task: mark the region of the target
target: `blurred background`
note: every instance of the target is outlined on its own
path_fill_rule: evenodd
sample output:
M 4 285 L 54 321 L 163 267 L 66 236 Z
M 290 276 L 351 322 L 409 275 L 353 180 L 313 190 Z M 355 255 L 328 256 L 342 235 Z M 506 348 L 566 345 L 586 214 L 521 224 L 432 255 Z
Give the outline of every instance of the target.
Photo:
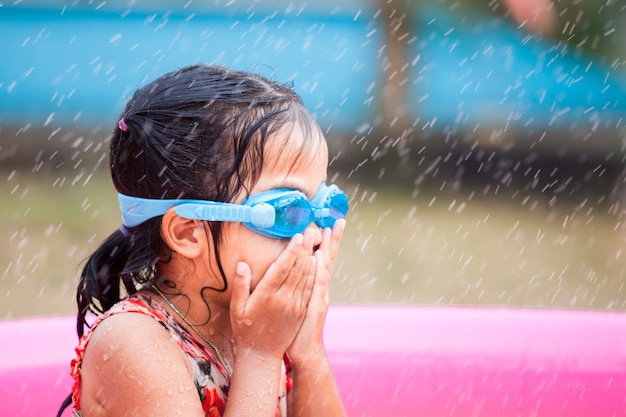
M 393 303 L 455 305 L 504 305 L 514 307 L 626 310 L 626 228 L 624 224 L 626 135 L 626 4 L 613 0 L 316 0 L 311 2 L 212 0 L 206 1 L 24 0 L 0 3 L 0 192 L 0 318 L 75 313 L 74 292 L 82 262 L 120 223 L 116 195 L 108 179 L 107 141 L 125 102 L 136 88 L 164 73 L 191 63 L 213 63 L 255 72 L 292 84 L 327 134 L 332 159 L 328 177 L 349 192 L 352 208 L 333 283 L 332 296 L 334 303 Z

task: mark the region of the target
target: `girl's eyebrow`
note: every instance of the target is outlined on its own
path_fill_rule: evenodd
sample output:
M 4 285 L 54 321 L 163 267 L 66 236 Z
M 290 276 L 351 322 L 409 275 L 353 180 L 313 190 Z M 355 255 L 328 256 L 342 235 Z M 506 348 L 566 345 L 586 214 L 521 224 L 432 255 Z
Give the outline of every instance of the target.
M 307 198 L 312 198 L 315 193 L 318 190 L 313 191 L 313 195 L 309 196 L 307 191 L 306 191 L 302 185 L 295 182 L 290 178 L 286 178 L 281 182 L 277 183 L 276 185 L 272 185 L 269 189 L 284 188 L 295 190 L 301 192 L 307 196 Z
M 268 182 L 269 189 L 282 188 L 287 188 L 296 190 L 303 191 L 303 186 L 302 181 L 296 179 L 288 173 L 287 174 L 279 175 L 275 176 L 272 180 Z
M 278 186 L 274 187 L 271 188 L 285 188 L 293 190 L 299 191 L 306 195 L 307 194 L 305 190 L 300 186 L 292 182 L 287 181 L 282 183 Z

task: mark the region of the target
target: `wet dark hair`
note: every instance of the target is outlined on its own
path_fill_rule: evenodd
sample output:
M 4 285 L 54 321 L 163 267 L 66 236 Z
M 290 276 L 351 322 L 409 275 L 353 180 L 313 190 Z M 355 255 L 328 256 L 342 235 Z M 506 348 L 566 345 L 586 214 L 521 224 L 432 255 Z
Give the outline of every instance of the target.
M 269 140 L 288 140 L 288 135 L 274 134 L 284 132 L 285 126 L 296 127 L 304 133 L 301 154 L 319 141 L 315 122 L 291 87 L 258 75 L 207 65 L 193 65 L 164 75 L 138 90 L 128 102 L 112 135 L 110 146 L 110 171 L 116 191 L 127 195 L 157 199 L 188 198 L 230 202 L 239 194 L 247 195 L 260 176 L 265 160 L 264 150 Z M 123 297 L 134 293 L 143 286 L 154 283 L 156 262 L 166 262 L 172 254 L 160 236 L 161 216 L 130 229 L 130 233 L 115 231 L 88 259 L 82 271 L 77 290 L 77 332 L 81 337 L 87 325 L 86 316 L 90 313 L 102 313 L 110 308 Z M 219 244 L 222 227 L 220 222 L 207 222 L 212 235 L 215 258 L 224 283 L 223 288 L 212 288 L 218 291 L 225 291 L 227 283 L 220 259 Z

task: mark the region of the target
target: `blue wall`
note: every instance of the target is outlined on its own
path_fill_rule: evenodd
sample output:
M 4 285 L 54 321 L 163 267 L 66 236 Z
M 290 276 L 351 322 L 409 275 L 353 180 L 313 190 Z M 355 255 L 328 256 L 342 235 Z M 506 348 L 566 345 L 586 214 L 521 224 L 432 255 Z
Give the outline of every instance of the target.
M 503 19 L 456 16 L 438 9 L 431 9 L 419 18 L 416 31 L 422 35 L 411 47 L 411 59 L 420 58 L 410 88 L 414 113 L 426 120 L 438 118 L 438 124 L 450 124 L 470 130 L 481 124 L 499 126 L 512 125 L 528 129 L 565 128 L 569 130 L 619 126 L 626 113 L 626 90 L 624 76 L 602 65 L 599 59 L 586 56 L 575 49 L 575 45 L 539 39 L 515 28 Z
M 381 53 L 385 43 L 379 20 L 370 9 L 344 8 L 341 12 L 305 11 L 255 13 L 239 9 L 178 10 L 153 12 L 112 7 L 24 7 L 22 3 L 0 7 L 0 52 L 3 58 L 0 68 L 0 125 L 20 125 L 73 124 L 87 127 L 100 123 L 110 126 L 120 112 L 125 101 L 138 86 L 165 72 L 191 63 L 209 62 L 262 73 L 285 82 L 291 82 L 323 126 L 338 131 L 350 131 L 375 119 L 381 82 Z M 423 8 L 413 21 L 416 32 L 407 50 L 405 78 L 409 94 L 410 120 L 417 126 L 445 129 L 451 126 L 461 129 L 474 129 L 478 126 L 518 125 L 528 129 L 565 126 L 589 128 L 619 126 L 626 112 L 626 90 L 621 76 L 583 57 L 572 54 L 565 45 L 553 44 L 530 37 L 497 18 L 468 18 L 437 9 Z
M 285 82 L 291 82 L 324 126 L 332 125 L 339 129 L 350 129 L 361 118 L 370 118 L 376 109 L 365 104 L 377 90 L 368 86 L 378 81 L 379 73 L 376 57 L 382 43 L 381 33 L 371 19 L 344 15 L 327 15 L 321 19 L 314 15 L 287 15 L 278 13 L 273 16 L 213 13 L 209 15 L 173 13 L 126 12 L 122 10 L 44 9 L 0 7 L 0 52 L 4 58 L 0 70 L 0 113 L 3 124 L 32 122 L 35 126 L 45 124 L 53 113 L 54 122 L 85 124 L 114 120 L 131 93 L 140 85 L 165 72 L 191 63 L 208 62 L 261 73 Z

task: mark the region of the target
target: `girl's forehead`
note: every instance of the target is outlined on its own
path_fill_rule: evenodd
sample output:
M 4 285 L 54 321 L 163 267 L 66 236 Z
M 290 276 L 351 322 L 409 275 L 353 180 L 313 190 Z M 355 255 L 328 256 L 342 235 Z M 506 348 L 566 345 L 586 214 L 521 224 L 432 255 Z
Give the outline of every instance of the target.
M 306 193 L 314 192 L 317 188 L 326 178 L 328 162 L 328 152 L 326 142 L 322 134 L 309 137 L 302 137 L 293 130 L 289 136 L 270 141 L 266 144 L 263 166 L 260 177 L 253 187 L 254 192 L 277 187 L 284 187 L 300 189 Z
M 304 165 L 308 165 L 314 163 L 319 163 L 320 158 L 327 160 L 328 156 L 328 152 L 326 140 L 322 132 L 317 126 L 313 126 L 305 131 L 296 124 L 293 126 L 275 133 L 275 137 L 267 142 L 264 152 L 265 154 L 264 169 L 272 167 L 292 169 Z

